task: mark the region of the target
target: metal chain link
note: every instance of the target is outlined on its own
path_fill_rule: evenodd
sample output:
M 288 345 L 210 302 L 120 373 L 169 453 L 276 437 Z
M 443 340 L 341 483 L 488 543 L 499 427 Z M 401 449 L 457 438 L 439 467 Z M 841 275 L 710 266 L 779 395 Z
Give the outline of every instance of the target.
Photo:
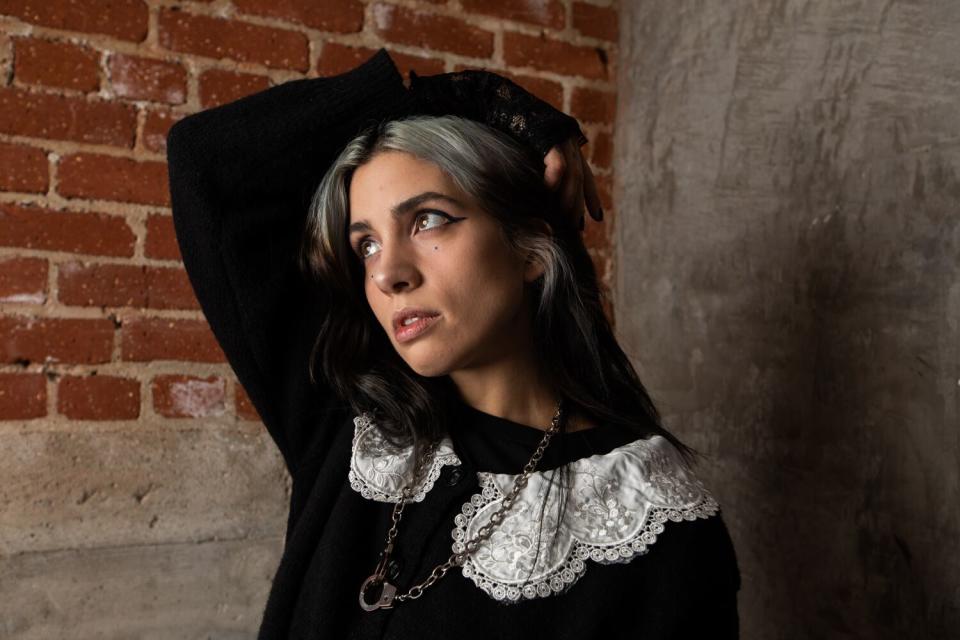
M 552 438 L 559 428 L 563 401 L 561 397 L 550 427 L 507 496 L 503 498 L 500 508 L 490 516 L 490 522 L 482 526 L 475 537 L 465 543 L 466 552 L 452 554 L 447 561 L 435 567 L 423 582 L 412 587 L 404 594 L 391 595 L 388 604 L 381 604 L 379 608 L 390 608 L 393 601 L 402 601 L 419 598 L 423 591 L 445 575 L 453 566 L 462 566 L 469 555 L 478 548 L 479 543 L 487 539 L 493 533 L 493 526 L 501 522 L 503 513 L 510 509 L 519 493 L 527 483 L 529 475 L 533 472 Z M 394 509 L 392 516 L 393 524 L 388 532 L 386 547 L 381 554 L 381 558 L 373 577 L 378 578 L 369 585 L 383 583 L 389 556 L 393 549 L 393 543 L 406 499 L 418 481 L 426 465 L 426 461 L 432 457 L 439 442 L 434 441 L 419 463 L 412 482 L 403 488 L 401 497 Z M 361 603 L 364 596 L 365 584 L 361 589 Z

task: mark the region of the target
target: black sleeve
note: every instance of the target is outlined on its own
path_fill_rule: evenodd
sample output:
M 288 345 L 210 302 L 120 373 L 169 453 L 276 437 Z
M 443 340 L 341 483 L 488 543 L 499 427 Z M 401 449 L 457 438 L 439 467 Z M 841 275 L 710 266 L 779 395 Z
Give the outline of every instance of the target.
M 369 120 L 377 119 L 391 105 L 404 98 L 403 79 L 384 49 L 362 65 L 339 76 L 291 81 L 219 107 L 192 114 L 175 123 L 167 137 L 167 154 L 173 221 L 185 268 L 206 319 L 228 360 L 293 473 L 308 434 L 301 433 L 308 405 L 324 407 L 333 401 L 321 389 L 310 389 L 306 360 L 323 315 L 296 260 L 310 196 L 322 177 L 318 170 L 329 165 L 346 142 Z
M 308 357 L 325 312 L 312 284 L 300 270 L 297 258 L 309 202 L 325 171 L 346 143 L 368 125 L 398 114 L 449 113 L 484 121 L 535 145 L 561 141 L 577 122 L 493 73 L 466 71 L 466 83 L 454 73 L 412 79 L 409 91 L 386 49 L 382 49 L 357 68 L 337 76 L 290 81 L 224 105 L 187 116 L 172 126 L 167 139 L 168 170 L 174 226 L 186 271 L 204 315 L 233 369 L 285 459 L 289 471 L 294 475 L 303 454 L 316 445 L 317 432 L 336 420 L 333 406 L 344 407 L 329 388 L 309 383 Z M 520 128 L 504 119 L 507 104 L 536 108 L 534 120 Z M 458 90 L 443 101 L 434 93 L 453 83 Z M 509 87 L 508 100 L 502 87 Z
M 742 583 L 735 551 L 731 538 L 721 515 L 717 514 L 701 522 L 701 531 L 685 560 L 685 574 L 688 579 L 684 609 L 680 628 L 675 636 L 676 640 L 689 640 L 703 638 L 715 640 L 737 640 L 740 635 L 738 605 L 738 593 Z

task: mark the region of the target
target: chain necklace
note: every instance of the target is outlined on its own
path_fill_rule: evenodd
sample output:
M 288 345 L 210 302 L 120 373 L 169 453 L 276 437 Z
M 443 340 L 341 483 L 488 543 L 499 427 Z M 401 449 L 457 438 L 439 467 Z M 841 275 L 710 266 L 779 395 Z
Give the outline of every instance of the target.
M 478 544 L 492 534 L 492 526 L 500 523 L 503 513 L 511 507 L 517 495 L 527 483 L 528 477 L 534 470 L 553 436 L 559 428 L 562 412 L 562 397 L 552 420 L 552 426 L 546 432 L 534 453 L 515 482 L 509 494 L 502 500 L 500 508 L 490 516 L 490 522 L 481 527 L 476 535 L 464 545 L 466 551 L 452 554 L 448 560 L 434 568 L 426 580 L 408 590 L 407 594 L 398 594 L 396 586 L 386 581 L 386 572 L 404 505 L 426 466 L 426 461 L 432 458 L 439 441 L 432 442 L 426 454 L 421 458 L 415 473 L 413 481 L 403 488 L 401 496 L 394 509 L 392 516 L 393 524 L 387 535 L 386 547 L 374 572 L 363 583 L 360 590 L 359 601 L 361 608 L 366 611 L 373 611 L 380 608 L 393 608 L 393 603 L 420 597 L 424 589 L 428 587 L 441 578 L 454 566 L 462 566 L 472 552 L 476 550 Z M 383 584 L 381 594 L 375 602 L 368 603 L 365 596 L 368 588 Z

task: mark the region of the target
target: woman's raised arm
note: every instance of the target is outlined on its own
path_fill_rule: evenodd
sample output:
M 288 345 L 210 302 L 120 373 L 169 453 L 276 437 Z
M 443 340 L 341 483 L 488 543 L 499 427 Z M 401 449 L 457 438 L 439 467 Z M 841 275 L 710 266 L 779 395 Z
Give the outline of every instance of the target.
M 501 76 L 480 70 L 419 77 L 412 73 L 410 89 L 383 48 L 362 65 L 338 76 L 290 81 L 233 102 L 183 118 L 170 129 L 167 150 L 173 218 L 184 265 L 202 309 L 229 362 L 294 474 L 316 431 L 324 428 L 330 409 L 341 404 L 331 390 L 310 384 L 307 361 L 325 311 L 311 284 L 299 270 L 297 258 L 310 199 L 328 167 L 348 141 L 372 122 L 405 114 L 459 115 L 490 124 L 546 153 L 550 148 L 567 140 L 586 141 L 576 121 Z
M 311 416 L 321 421 L 323 410 L 335 400 L 309 385 L 307 359 L 323 313 L 295 262 L 310 196 L 337 153 L 366 121 L 381 118 L 405 98 L 404 80 L 384 50 L 350 72 L 331 77 L 290 81 L 222 106 L 193 114 L 177 122 L 168 133 L 167 152 L 173 219 L 184 265 L 203 312 L 232 367 L 293 473 L 309 434 L 301 433 Z

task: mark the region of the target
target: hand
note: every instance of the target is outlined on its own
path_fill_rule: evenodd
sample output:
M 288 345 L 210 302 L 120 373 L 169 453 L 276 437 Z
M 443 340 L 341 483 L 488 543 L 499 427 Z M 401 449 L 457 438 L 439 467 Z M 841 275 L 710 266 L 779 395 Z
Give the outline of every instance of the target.
M 576 138 L 572 137 L 551 148 L 544 158 L 545 167 L 544 178 L 548 187 L 554 190 L 560 189 L 562 203 L 566 213 L 581 231 L 585 228 L 585 210 L 598 222 L 603 220 L 603 213 L 593 175 L 586 160 L 582 155 Z

